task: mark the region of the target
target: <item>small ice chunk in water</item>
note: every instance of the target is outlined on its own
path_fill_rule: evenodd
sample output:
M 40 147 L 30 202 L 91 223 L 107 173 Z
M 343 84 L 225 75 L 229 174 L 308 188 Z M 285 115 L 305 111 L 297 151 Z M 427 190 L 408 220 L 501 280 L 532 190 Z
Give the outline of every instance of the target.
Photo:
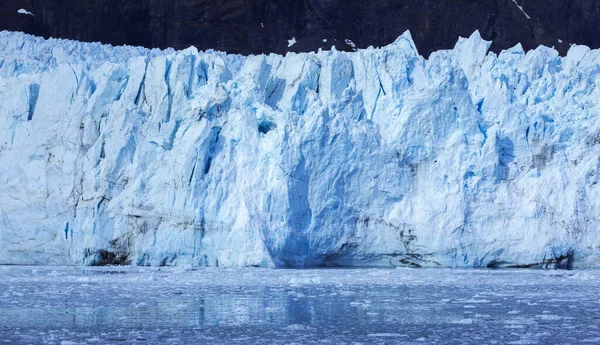
M 292 324 L 288 326 L 287 325 L 286 329 L 294 331 L 298 331 L 309 330 L 313 328 L 311 327 L 306 325 L 298 324 Z
M 407 336 L 402 334 L 396 333 L 370 333 L 372 334 L 368 334 L 367 337 L 404 337 Z

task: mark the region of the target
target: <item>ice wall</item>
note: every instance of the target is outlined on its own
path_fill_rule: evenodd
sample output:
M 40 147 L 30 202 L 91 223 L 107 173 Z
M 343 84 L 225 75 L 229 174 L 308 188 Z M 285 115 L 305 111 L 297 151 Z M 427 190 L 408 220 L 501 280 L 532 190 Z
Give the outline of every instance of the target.
M 565 58 L 546 46 L 525 53 L 519 45 L 498 55 L 487 52 L 490 45 L 476 32 L 468 39 L 460 39 L 453 50 L 434 52 L 428 60 L 419 55 L 408 32 L 390 46 L 351 53 L 332 51 L 314 53 L 246 57 L 188 49 L 177 52 L 42 39 L 18 33 L 0 32 L 0 264 L 106 264 L 232 266 L 282 266 L 389 265 L 479 267 L 524 266 L 600 266 L 600 160 L 600 52 L 574 45 Z

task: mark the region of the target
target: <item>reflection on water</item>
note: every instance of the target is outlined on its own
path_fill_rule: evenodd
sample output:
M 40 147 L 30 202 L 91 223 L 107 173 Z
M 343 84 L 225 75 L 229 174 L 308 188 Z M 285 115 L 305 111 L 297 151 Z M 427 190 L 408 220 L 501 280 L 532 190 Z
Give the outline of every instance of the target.
M 468 343 L 558 343 L 600 340 L 600 287 L 597 283 L 600 272 L 433 270 L 386 270 L 380 269 L 344 270 L 184 269 L 170 268 L 56 268 L 0 267 L 0 342 L 15 343 L 107 342 L 240 343 L 334 342 L 443 343 L 447 342 Z

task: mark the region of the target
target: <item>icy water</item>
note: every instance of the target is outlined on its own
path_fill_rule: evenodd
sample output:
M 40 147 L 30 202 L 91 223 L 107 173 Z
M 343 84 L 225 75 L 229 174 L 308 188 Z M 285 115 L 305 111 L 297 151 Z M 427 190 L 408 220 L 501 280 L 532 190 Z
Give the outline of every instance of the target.
M 93 268 L 68 268 L 0 267 L 0 343 L 19 344 L 131 343 L 226 344 L 328 343 L 425 344 L 534 344 L 600 343 L 600 271 L 483 270 L 391 269 L 288 270 L 246 269 L 197 269 L 117 267 Z

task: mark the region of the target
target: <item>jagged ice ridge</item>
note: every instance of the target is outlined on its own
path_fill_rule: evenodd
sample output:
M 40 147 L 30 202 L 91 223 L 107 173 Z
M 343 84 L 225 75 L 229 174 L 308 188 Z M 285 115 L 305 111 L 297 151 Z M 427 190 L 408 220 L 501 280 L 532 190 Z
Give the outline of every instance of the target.
M 565 58 L 546 46 L 525 53 L 519 45 L 498 55 L 487 52 L 490 45 L 476 31 L 469 39 L 460 38 L 454 49 L 435 52 L 427 60 L 419 55 L 408 31 L 389 46 L 349 53 L 332 50 L 301 54 L 240 56 L 216 52 L 153 50 L 38 38 L 15 32 L 0 32 L 0 264 L 109 264 L 289 267 L 293 266 L 380 265 L 478 267 L 524 266 L 529 267 L 598 267 L 600 263 L 600 173 L 600 87 L 600 52 L 583 46 L 573 46 Z

